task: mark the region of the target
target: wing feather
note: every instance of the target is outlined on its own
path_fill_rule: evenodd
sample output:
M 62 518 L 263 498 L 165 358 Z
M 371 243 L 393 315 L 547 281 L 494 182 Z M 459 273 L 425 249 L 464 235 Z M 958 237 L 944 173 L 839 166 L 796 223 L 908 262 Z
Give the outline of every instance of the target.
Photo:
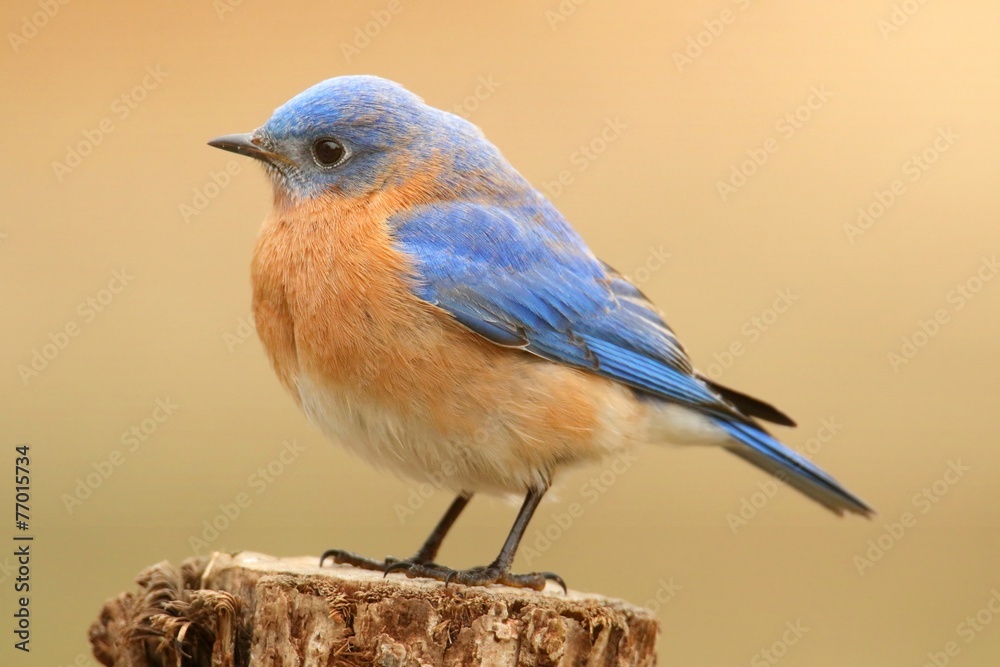
M 689 358 L 662 317 L 638 289 L 617 272 L 593 256 L 582 241 L 558 218 L 543 225 L 520 222 L 538 219 L 528 211 L 520 218 L 509 209 L 461 202 L 427 206 L 391 219 L 396 241 L 415 262 L 418 296 L 452 314 L 461 324 L 498 345 L 522 347 L 546 359 L 579 367 L 628 385 L 640 391 L 730 419 L 751 423 L 749 419 L 694 373 Z

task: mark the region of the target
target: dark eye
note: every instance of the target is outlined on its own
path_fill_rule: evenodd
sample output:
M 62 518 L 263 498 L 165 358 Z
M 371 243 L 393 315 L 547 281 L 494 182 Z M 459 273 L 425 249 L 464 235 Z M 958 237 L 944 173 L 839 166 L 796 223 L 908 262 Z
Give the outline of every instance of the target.
M 322 167 L 333 167 L 343 162 L 347 155 L 347 150 L 341 143 L 334 139 L 328 138 L 324 138 L 315 142 L 313 146 L 313 156 L 318 165 Z

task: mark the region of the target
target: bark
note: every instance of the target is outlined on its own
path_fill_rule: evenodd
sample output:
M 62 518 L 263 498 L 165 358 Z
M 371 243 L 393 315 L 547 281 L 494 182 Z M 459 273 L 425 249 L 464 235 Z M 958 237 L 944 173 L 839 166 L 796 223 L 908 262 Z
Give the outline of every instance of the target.
M 138 575 L 138 592 L 125 592 L 108 601 L 89 631 L 95 657 L 104 665 L 139 667 L 167 665 L 210 665 L 224 667 L 268 665 L 295 666 L 372 665 L 402 667 L 429 665 L 499 665 L 517 667 L 532 665 L 654 665 L 658 624 L 651 612 L 625 603 L 595 595 L 548 590 L 541 592 L 503 587 L 462 587 L 395 574 L 384 579 L 380 574 L 343 566 L 318 567 L 315 558 L 281 559 L 247 552 L 189 559 L 177 568 L 163 561 Z

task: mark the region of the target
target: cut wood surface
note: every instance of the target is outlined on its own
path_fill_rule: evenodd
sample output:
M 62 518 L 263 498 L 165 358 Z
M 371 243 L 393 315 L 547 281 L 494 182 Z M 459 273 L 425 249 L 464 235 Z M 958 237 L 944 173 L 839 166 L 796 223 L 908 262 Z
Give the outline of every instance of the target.
M 396 667 L 435 665 L 578 665 L 599 666 L 654 665 L 658 623 L 649 611 L 618 600 L 550 587 L 543 592 L 499 586 L 463 587 L 393 574 L 383 579 L 382 574 L 339 565 L 318 567 L 316 557 L 283 558 L 246 552 L 189 559 L 178 568 L 164 561 L 138 575 L 139 591 L 122 593 L 107 602 L 89 632 L 95 656 L 104 665 L 131 666 L 161 665 L 280 666 L 373 665 Z

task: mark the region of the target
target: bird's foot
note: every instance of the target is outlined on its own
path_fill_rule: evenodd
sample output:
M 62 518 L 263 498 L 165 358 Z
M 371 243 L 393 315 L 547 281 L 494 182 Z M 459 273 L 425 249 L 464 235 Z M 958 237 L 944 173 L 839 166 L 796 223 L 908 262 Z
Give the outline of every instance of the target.
M 396 562 L 388 566 L 384 572 L 402 571 L 407 577 L 414 578 L 423 577 L 445 582 L 446 585 L 453 583 L 469 586 L 487 586 L 491 584 L 500 584 L 517 588 L 528 588 L 539 591 L 544 589 L 547 581 L 554 581 L 566 592 L 567 588 L 563 579 L 557 574 L 550 572 L 538 572 L 523 574 L 514 574 L 504 570 L 496 564 L 471 568 L 467 570 L 456 570 L 433 563 L 419 562 L 406 560 Z
M 413 565 L 442 567 L 419 555 L 406 559 L 400 559 L 390 556 L 381 561 L 365 557 L 346 550 L 331 549 L 324 552 L 320 560 L 320 568 L 328 558 L 339 564 L 346 564 L 363 569 L 380 572 L 387 574 L 401 564 L 404 568 Z

